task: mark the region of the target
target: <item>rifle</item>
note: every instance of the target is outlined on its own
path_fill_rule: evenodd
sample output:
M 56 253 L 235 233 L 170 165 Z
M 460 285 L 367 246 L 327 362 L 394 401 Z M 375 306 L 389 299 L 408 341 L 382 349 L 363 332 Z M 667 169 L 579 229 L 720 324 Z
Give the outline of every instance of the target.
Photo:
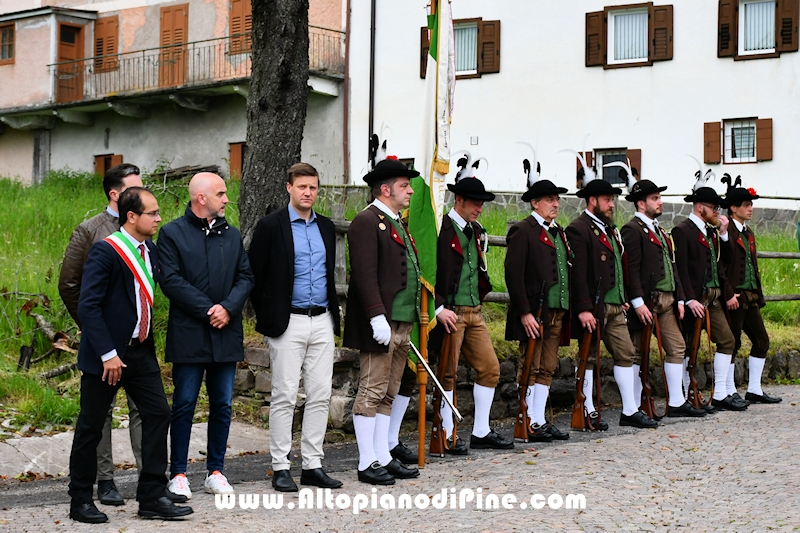
M 430 443 L 429 446 L 429 455 L 439 457 L 444 457 L 446 450 L 457 444 L 457 424 L 454 424 L 452 439 L 452 445 L 444 433 L 443 426 L 443 418 L 441 412 L 442 405 L 446 396 L 438 388 L 434 390 L 433 399 L 433 416 Z M 455 346 L 452 341 L 452 333 L 445 333 L 444 339 L 442 345 L 441 355 L 438 368 L 443 376 L 449 371 L 451 372 L 454 380 L 456 379 L 456 361 Z M 454 401 L 455 399 L 455 386 L 454 388 Z
M 660 420 L 664 415 L 657 415 L 655 403 L 652 397 L 652 389 L 649 380 L 649 370 L 651 338 L 656 319 L 654 312 L 655 286 L 654 276 L 651 272 L 649 299 L 646 306 L 652 315 L 652 320 L 650 324 L 645 324 L 642 332 L 640 366 L 640 377 L 642 385 L 641 400 L 642 409 L 652 420 Z
M 533 360 L 538 338 L 530 338 L 527 342 L 524 364 L 518 385 L 519 389 L 519 404 L 514 433 L 515 440 L 527 442 L 529 437 L 530 420 L 527 413 L 528 409 L 526 398 Z M 541 318 L 546 284 L 543 280 L 540 293 L 539 304 L 536 316 L 536 320 L 540 327 L 540 338 L 543 334 L 541 327 L 542 322 Z
M 459 423 L 463 421 L 463 417 L 444 392 L 443 387 L 432 370 L 429 364 L 425 358 L 423 358 L 418 349 L 413 342 L 409 342 L 410 347 L 415 354 L 420 364 L 424 367 L 425 371 L 431 378 L 435 388 L 442 396 L 442 397 L 451 408 L 456 419 Z
M 692 341 L 690 348 L 687 370 L 689 377 L 688 399 L 696 408 L 701 409 L 710 403 L 711 396 L 707 402 L 703 402 L 702 395 L 699 391 L 695 372 L 699 347 L 701 339 L 701 333 L 704 321 L 709 319 L 707 303 L 708 288 L 705 281 L 709 269 L 705 269 L 703 277 L 703 288 L 701 297 L 699 301 L 704 307 L 704 317 L 695 317 Z M 712 396 L 713 394 L 713 384 L 712 386 Z
M 586 397 L 583 391 L 583 386 L 589 353 L 592 346 L 592 339 L 593 333 L 586 328 L 580 345 L 580 349 L 578 355 L 578 368 L 576 374 L 576 398 L 573 407 L 571 426 L 574 429 L 594 429 L 585 411 L 585 405 Z M 596 329 L 598 336 L 598 342 L 600 333 L 599 321 L 597 317 L 599 309 L 600 290 L 602 277 L 598 279 L 595 295 L 593 314 L 597 322 Z

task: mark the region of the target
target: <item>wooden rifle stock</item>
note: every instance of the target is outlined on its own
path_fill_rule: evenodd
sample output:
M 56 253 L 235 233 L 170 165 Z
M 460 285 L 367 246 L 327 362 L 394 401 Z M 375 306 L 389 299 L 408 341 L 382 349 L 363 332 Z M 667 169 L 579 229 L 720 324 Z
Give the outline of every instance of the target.
M 698 385 L 695 373 L 703 323 L 706 316 L 702 317 L 695 317 L 692 340 L 690 348 L 687 366 L 687 370 L 689 377 L 688 399 L 696 408 L 700 409 L 709 402 L 704 403 Z M 705 314 L 709 313 L 706 303 L 708 292 L 708 288 L 705 281 L 708 270 L 705 269 L 703 279 L 703 290 L 699 302 L 704 306 Z
M 442 392 L 438 388 L 434 388 L 433 399 L 433 415 L 431 435 L 429 447 L 429 455 L 439 457 L 444 457 L 446 451 L 451 446 L 445 434 L 443 427 L 443 418 L 441 414 L 441 409 L 445 402 Z M 442 381 L 449 370 L 452 371 L 452 376 L 455 381 L 456 377 L 455 366 L 455 358 L 453 338 L 452 333 L 445 333 L 437 372 L 439 381 Z M 457 437 L 457 423 L 455 420 L 452 438 L 452 445 L 455 445 Z M 455 403 L 455 386 L 453 400 Z
M 583 391 L 583 387 L 588 359 L 589 353 L 593 344 L 592 341 L 593 333 L 586 327 L 580 346 L 578 357 L 578 367 L 576 375 L 576 398 L 573 407 L 571 425 L 572 429 L 594 429 L 591 424 L 585 411 L 585 405 L 586 397 Z M 596 320 L 596 331 L 599 336 L 599 322 L 597 318 L 599 307 L 600 289 L 600 285 L 602 278 L 599 278 L 595 294 L 595 298 L 593 314 Z
M 514 436 L 515 440 L 527 442 L 529 437 L 530 421 L 528 415 L 527 394 L 534 354 L 538 342 L 538 338 L 528 338 L 523 368 L 518 382 L 519 404 L 515 425 Z M 546 282 L 543 280 L 540 293 L 539 305 L 536 316 L 536 320 L 540 327 L 539 339 L 543 336 L 542 322 L 541 318 L 545 292 Z
M 640 377 L 642 385 L 641 402 L 642 409 L 652 420 L 660 420 L 664 415 L 657 415 L 655 404 L 652 395 L 652 389 L 649 380 L 650 347 L 652 334 L 656 318 L 654 311 L 655 297 L 655 286 L 653 274 L 651 272 L 649 300 L 646 304 L 647 308 L 652 313 L 652 320 L 650 324 L 645 324 L 642 333 L 640 365 Z

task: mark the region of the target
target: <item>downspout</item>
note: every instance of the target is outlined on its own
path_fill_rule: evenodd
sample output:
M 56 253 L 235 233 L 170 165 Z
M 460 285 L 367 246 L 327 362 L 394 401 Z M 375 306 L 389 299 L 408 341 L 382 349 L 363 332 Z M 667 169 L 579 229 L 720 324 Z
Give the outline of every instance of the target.
M 375 82 L 375 43 L 376 29 L 375 25 L 376 15 L 376 0 L 371 0 L 371 16 L 370 39 L 370 64 L 369 81 L 370 85 L 369 90 L 369 113 L 368 136 L 367 140 L 369 144 L 369 137 L 374 133 L 374 104 Z M 369 148 L 367 152 L 369 155 Z
M 351 26 L 351 0 L 347 0 L 346 7 L 345 38 L 345 53 L 344 76 L 343 90 L 344 94 L 343 111 L 343 140 L 342 144 L 343 152 L 343 184 L 345 187 L 343 193 L 344 200 L 346 203 L 347 195 L 347 189 L 349 170 L 349 115 L 350 83 L 350 48 Z

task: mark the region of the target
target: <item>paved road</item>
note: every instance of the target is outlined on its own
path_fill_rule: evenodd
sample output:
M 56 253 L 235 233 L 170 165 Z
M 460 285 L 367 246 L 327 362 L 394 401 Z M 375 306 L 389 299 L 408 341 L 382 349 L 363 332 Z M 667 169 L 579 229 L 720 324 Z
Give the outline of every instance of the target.
M 417 480 L 400 481 L 393 487 L 376 489 L 375 498 L 400 500 L 404 493 L 421 500 L 455 488 L 455 498 L 468 488 L 475 496 L 463 509 L 367 509 L 355 515 L 351 504 L 345 508 L 300 509 L 298 495 L 284 495 L 282 509 L 217 509 L 213 496 L 197 492 L 191 503 L 196 514 L 181 522 L 142 521 L 136 517 L 137 504 L 131 500 L 121 508 L 102 507 L 112 520 L 106 525 L 92 526 L 74 523 L 68 517 L 65 479 L 28 483 L 5 482 L 0 485 L 0 531 L 177 531 L 393 531 L 533 531 L 537 530 L 598 531 L 794 531 L 800 526 L 800 510 L 797 493 L 800 486 L 800 405 L 800 386 L 769 387 L 769 392 L 784 397 L 784 403 L 774 406 L 754 405 L 745 413 L 722 413 L 700 420 L 665 419 L 657 430 L 631 430 L 613 425 L 608 434 L 577 434 L 567 443 L 520 445 L 512 453 L 473 452 L 465 459 L 430 462 Z M 227 470 L 239 494 L 276 495 L 264 475 L 268 467 L 268 455 L 232 458 Z M 356 481 L 354 446 L 332 447 L 327 458 L 332 472 L 345 483 L 344 488 L 332 493 L 333 504 L 364 495 L 369 503 L 371 488 Z M 583 494 L 585 509 L 519 508 L 534 495 Z M 512 509 L 477 507 L 478 492 L 488 504 L 490 494 L 515 496 Z M 126 497 L 133 494 L 133 474 L 117 474 Z M 190 476 L 194 487 L 201 486 L 202 464 Z

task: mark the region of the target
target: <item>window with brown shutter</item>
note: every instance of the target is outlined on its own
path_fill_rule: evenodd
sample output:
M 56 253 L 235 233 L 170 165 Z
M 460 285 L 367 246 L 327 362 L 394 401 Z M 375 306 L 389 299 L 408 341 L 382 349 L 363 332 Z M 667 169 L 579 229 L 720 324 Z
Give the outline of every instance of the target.
M 243 171 L 243 165 L 247 147 L 246 142 L 239 142 L 237 143 L 229 143 L 229 152 L 230 156 L 229 163 L 229 169 L 230 177 L 235 180 L 241 179 Z
M 756 119 L 756 161 L 765 161 L 772 160 L 773 156 L 772 123 L 771 117 L 766 119 Z
M 721 122 L 706 123 L 704 127 L 705 147 L 705 157 L 706 163 L 720 163 L 731 164 L 754 163 L 761 161 L 767 161 L 772 159 L 772 118 L 762 118 L 751 117 L 747 118 L 726 119 Z
M 95 37 L 94 41 L 95 45 L 94 50 L 95 60 L 94 64 L 96 72 L 115 70 L 118 66 L 117 58 L 107 56 L 115 56 L 118 52 L 117 44 L 118 42 L 118 30 L 119 20 L 118 16 L 112 16 L 110 17 L 105 17 L 95 20 Z
M 596 66 L 603 66 L 605 62 L 605 49 L 604 12 L 600 11 L 586 14 L 586 45 L 585 64 L 587 67 Z
M 671 60 L 673 56 L 673 5 L 651 7 L 651 15 L 649 23 L 650 51 L 650 57 L 651 61 L 656 61 Z
M 776 11 L 776 48 L 778 52 L 794 52 L 798 51 L 798 20 L 800 12 L 798 0 L 781 0 L 777 2 Z
M 738 18 L 737 19 L 738 5 L 738 0 L 719 0 L 718 13 L 718 57 L 731 57 L 736 55 L 735 52 L 737 44 Z
M 426 76 L 428 59 L 430 46 L 429 34 L 429 30 L 427 26 L 423 26 L 420 30 L 420 78 L 424 80 Z
M 0 65 L 14 63 L 15 55 L 15 27 L 14 22 L 10 24 L 4 24 L 0 25 Z
M 119 154 L 107 154 L 95 156 L 95 174 L 101 177 L 103 177 L 108 170 L 115 166 L 123 163 L 123 156 Z
M 251 36 L 252 28 L 252 0 L 231 0 L 230 5 L 229 22 L 230 20 L 229 29 L 231 39 L 230 44 L 230 54 L 249 52 L 252 48 L 252 40 Z
M 484 21 L 480 18 L 462 19 L 453 21 L 456 53 L 456 79 L 477 78 L 484 74 L 496 73 L 500 72 L 500 21 Z M 430 45 L 428 27 L 420 27 L 420 78 L 425 79 Z
M 500 70 L 500 20 L 495 21 L 483 21 L 479 24 L 478 35 L 478 55 L 479 59 L 478 66 L 478 74 L 498 73 Z
M 721 122 L 712 122 L 710 123 L 704 123 L 704 162 L 708 164 L 716 164 L 721 162 Z
M 798 23 L 800 19 L 800 0 L 719 0 L 718 9 L 718 57 L 732 57 L 737 60 L 761 59 L 778 57 L 782 52 L 798 52 Z
M 586 13 L 585 40 L 585 63 L 586 67 L 599 66 L 610 68 L 651 66 L 653 62 L 673 59 L 673 5 L 654 6 L 652 2 L 643 3 L 605 7 L 603 11 Z
M 160 40 L 161 52 L 159 60 L 159 84 L 163 87 L 183 85 L 185 79 L 187 66 L 186 49 L 184 45 L 187 41 L 188 29 L 188 4 L 161 7 L 160 28 Z

